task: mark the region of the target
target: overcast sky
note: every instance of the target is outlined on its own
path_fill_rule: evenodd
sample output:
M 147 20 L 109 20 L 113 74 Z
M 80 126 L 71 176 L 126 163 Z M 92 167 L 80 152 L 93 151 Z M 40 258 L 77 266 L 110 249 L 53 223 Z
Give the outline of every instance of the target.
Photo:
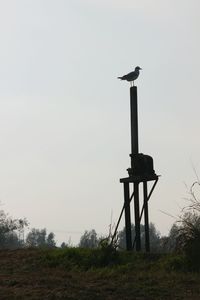
M 196 180 L 193 166 L 200 175 L 200 143 L 199 132 L 200 124 L 199 77 L 200 61 L 200 4 L 199 0 L 78 0 L 0 0 L 0 199 L 4 210 L 14 217 L 27 217 L 31 227 L 46 228 L 55 232 L 58 241 L 67 241 L 71 237 L 73 243 L 77 242 L 83 230 L 95 228 L 98 233 L 107 235 L 110 222 L 116 223 L 123 203 L 123 186 L 119 182 L 119 178 L 127 176 L 126 170 L 130 165 L 129 83 L 117 81 L 117 76 L 123 75 L 131 71 L 138 65 L 143 69 L 137 82 L 139 109 L 139 139 L 141 152 L 153 156 L 156 173 L 162 175 L 149 204 L 150 219 L 163 234 L 167 234 L 174 220 L 162 212 L 178 215 L 181 207 L 185 206 L 186 189 L 184 183 L 189 185 Z

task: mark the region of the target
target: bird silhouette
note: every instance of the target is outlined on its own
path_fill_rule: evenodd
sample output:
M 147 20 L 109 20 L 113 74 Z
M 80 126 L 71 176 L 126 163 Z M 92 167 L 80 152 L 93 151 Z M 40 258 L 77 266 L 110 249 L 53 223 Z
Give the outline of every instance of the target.
M 121 77 L 117 77 L 120 78 L 118 79 L 125 80 L 131 83 L 131 87 L 133 85 L 134 87 L 134 80 L 135 80 L 137 79 L 139 75 L 139 71 L 142 70 L 139 66 L 137 66 L 134 71 L 127 74 Z

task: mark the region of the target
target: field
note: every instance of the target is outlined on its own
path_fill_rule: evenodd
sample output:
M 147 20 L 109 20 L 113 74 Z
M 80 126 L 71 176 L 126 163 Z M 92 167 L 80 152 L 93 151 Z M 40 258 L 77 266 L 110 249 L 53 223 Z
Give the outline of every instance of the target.
M 4 250 L 0 251 L 0 300 L 19 299 L 83 299 L 88 300 L 92 299 L 99 300 L 97 299 L 149 300 L 168 299 L 181 300 L 200 299 L 200 273 L 190 272 L 185 269 L 185 265 L 184 258 L 179 256 L 151 254 L 150 255 L 129 253 L 113 253 L 100 250 L 72 249 L 55 249 L 51 250 L 43 249 L 32 249 Z

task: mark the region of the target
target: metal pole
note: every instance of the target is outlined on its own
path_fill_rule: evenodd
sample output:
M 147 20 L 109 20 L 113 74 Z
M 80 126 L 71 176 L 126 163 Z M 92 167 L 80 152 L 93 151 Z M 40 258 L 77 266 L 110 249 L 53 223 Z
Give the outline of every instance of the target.
M 130 103 L 131 121 L 131 155 L 138 154 L 139 150 L 138 143 L 138 116 L 137 99 L 137 88 L 138 87 L 134 86 L 130 88 Z
M 144 183 L 143 181 L 143 186 L 144 202 L 144 214 L 145 230 L 145 248 L 146 252 L 150 252 L 150 247 L 149 230 L 149 225 L 148 208 L 148 196 L 147 185 L 147 181 L 145 181 Z
M 130 183 L 126 182 L 124 184 L 124 202 L 125 216 L 125 220 L 126 238 L 126 248 L 128 251 L 132 250 L 132 242 L 131 225 L 131 220 L 130 207 L 129 190 L 129 184 Z
M 130 88 L 130 103 L 131 123 L 131 166 L 132 170 L 134 170 L 133 157 L 139 153 L 138 136 L 138 117 L 137 96 L 137 88 L 138 87 L 134 86 Z M 139 197 L 139 183 L 134 183 L 134 201 L 135 221 L 135 235 L 136 247 L 136 251 L 140 251 L 141 249 L 140 225 L 140 218 Z

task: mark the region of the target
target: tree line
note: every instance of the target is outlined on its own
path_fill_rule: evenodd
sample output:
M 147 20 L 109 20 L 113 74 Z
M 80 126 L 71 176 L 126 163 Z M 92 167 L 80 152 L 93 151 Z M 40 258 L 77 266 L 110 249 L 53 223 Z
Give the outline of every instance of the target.
M 0 249 L 13 249 L 27 247 L 50 247 L 48 248 L 56 247 L 55 234 L 51 232 L 47 234 L 47 229 L 40 229 L 32 228 L 26 235 L 25 233 L 29 224 L 27 219 L 14 219 L 12 218 L 2 210 L 0 210 Z M 96 229 L 86 230 L 82 235 L 78 244 L 78 247 L 83 248 L 97 248 L 103 241 L 107 240 L 108 242 L 111 237 L 111 233 L 110 232 L 109 237 L 105 236 L 99 236 L 95 230 Z M 150 238 L 151 242 L 152 250 L 157 251 L 163 242 L 163 238 L 161 237 L 154 224 L 150 223 Z M 123 230 L 119 231 L 117 237 L 118 249 L 125 249 L 125 227 Z M 144 245 L 144 227 L 145 226 L 141 225 L 141 237 L 142 245 Z M 62 242 L 60 248 L 71 247 L 70 243 Z M 134 239 L 134 225 L 132 225 L 132 233 Z M 171 240 L 171 232 L 169 236 Z
M 200 196 L 198 196 L 200 189 L 200 181 L 198 180 L 192 184 L 188 191 L 187 205 L 182 209 L 180 214 L 172 225 L 168 235 L 162 236 L 153 223 L 150 223 L 149 229 L 150 239 L 150 244 L 151 252 L 158 253 L 177 253 L 186 255 L 190 259 L 196 263 L 200 266 Z M 112 235 L 113 234 L 109 233 L 108 237 L 99 237 L 94 229 L 87 231 L 82 235 L 79 243 L 79 247 L 86 248 L 95 248 L 101 246 L 105 241 L 108 245 L 112 239 Z M 126 249 L 126 242 L 125 227 L 122 230 L 118 232 L 116 239 L 114 241 L 114 246 L 118 250 L 122 250 Z M 145 227 L 141 224 L 140 228 L 141 232 L 141 245 L 143 251 L 145 248 Z M 132 241 L 135 237 L 135 227 L 132 223 Z
M 180 249 L 184 249 L 188 251 L 193 251 L 192 245 L 195 244 L 195 246 L 200 252 L 200 216 L 196 213 L 187 212 L 181 219 L 173 224 L 167 236 L 162 236 L 153 223 L 150 223 L 149 227 L 151 252 L 169 253 L 170 252 L 180 251 Z M 33 228 L 25 235 L 25 230 L 28 226 L 28 221 L 25 219 L 13 219 L 1 209 L 0 214 L 0 249 L 12 249 L 28 247 L 42 247 L 53 248 L 57 247 L 55 239 L 55 235 L 53 232 L 47 233 L 47 229 L 39 229 Z M 84 232 L 80 238 L 78 245 L 81 248 L 97 248 L 102 246 L 102 244 L 107 244 L 108 246 L 111 241 L 112 236 L 111 232 L 108 236 L 99 236 L 94 228 Z M 125 227 L 120 231 L 118 233 L 115 242 L 115 247 L 119 250 L 126 250 L 126 242 Z M 142 250 L 145 250 L 145 229 L 143 224 L 141 224 L 141 240 Z M 60 248 L 68 248 L 73 246 L 69 244 L 71 243 L 62 242 Z M 134 240 L 135 234 L 135 227 L 132 223 L 132 240 Z
M 189 191 L 188 205 L 182 209 L 181 215 L 177 219 L 177 220 L 172 226 L 167 236 L 162 236 L 156 228 L 155 224 L 151 223 L 149 227 L 150 233 L 150 242 L 151 252 L 157 252 L 164 253 L 175 252 L 184 253 L 196 261 L 200 263 L 200 201 L 197 196 L 198 188 L 200 191 L 200 182 L 197 181 L 193 183 Z M 28 221 L 25 219 L 14 219 L 12 218 L 2 210 L 0 210 L 0 249 L 13 249 L 27 247 L 45 247 L 52 248 L 56 247 L 55 235 L 53 232 L 47 233 L 47 229 L 39 229 L 33 228 L 25 235 L 28 225 Z M 122 230 L 118 232 L 113 244 L 111 246 L 112 235 L 111 231 L 107 236 L 99 236 L 95 230 L 96 229 L 86 230 L 82 235 L 78 244 L 78 247 L 83 248 L 95 248 L 109 246 L 115 247 L 119 251 L 126 248 L 125 229 L 124 227 Z M 141 239 L 142 249 L 144 249 L 145 239 L 145 234 L 144 225 L 141 225 Z M 60 247 L 62 248 L 69 247 L 73 247 L 69 243 L 63 242 Z M 132 224 L 132 237 L 134 241 L 135 230 L 134 224 Z
M 179 234 L 180 228 L 175 222 L 172 226 L 167 236 L 161 236 L 160 232 L 158 231 L 153 223 L 150 223 L 149 226 L 150 244 L 151 252 L 158 253 L 167 253 L 176 251 L 178 249 L 177 245 L 177 241 Z M 97 232 L 93 229 L 88 231 L 86 230 L 80 239 L 78 247 L 83 248 L 98 248 L 103 243 L 107 242 L 109 244 L 112 238 L 112 234 L 110 234 L 106 237 L 107 236 L 98 236 Z M 119 231 L 114 242 L 115 246 L 118 250 L 126 250 L 126 238 L 125 227 Z M 142 223 L 140 227 L 141 237 L 141 247 L 144 252 L 145 250 L 145 227 Z M 135 234 L 135 227 L 133 223 L 131 226 L 132 235 L 132 239 L 134 242 Z M 61 247 L 66 247 L 69 245 L 62 244 Z
M 25 230 L 29 224 L 27 219 L 14 219 L 12 218 L 2 210 L 0 210 L 0 249 L 13 249 L 27 247 L 55 247 L 56 245 L 55 238 L 55 234 L 51 231 L 48 235 L 46 229 L 38 229 L 32 228 L 25 237 Z

